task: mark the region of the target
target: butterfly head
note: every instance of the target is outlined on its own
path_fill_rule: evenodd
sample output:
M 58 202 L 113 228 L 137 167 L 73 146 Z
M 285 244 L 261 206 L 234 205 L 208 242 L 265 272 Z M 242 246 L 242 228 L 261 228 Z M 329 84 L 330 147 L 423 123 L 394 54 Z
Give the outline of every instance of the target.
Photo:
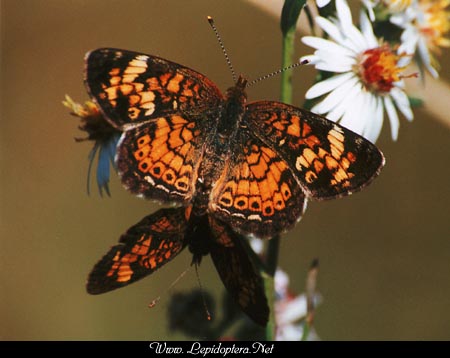
M 246 103 L 247 97 L 245 90 L 248 82 L 247 79 L 240 75 L 237 80 L 234 86 L 231 87 L 227 89 L 226 96 L 227 100 L 234 103 L 239 104 L 243 106 Z

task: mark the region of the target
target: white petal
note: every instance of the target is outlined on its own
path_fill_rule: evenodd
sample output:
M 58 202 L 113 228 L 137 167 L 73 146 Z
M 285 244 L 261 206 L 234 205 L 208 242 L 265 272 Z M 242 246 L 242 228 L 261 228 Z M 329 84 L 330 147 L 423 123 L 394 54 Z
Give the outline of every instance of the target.
M 346 73 L 333 76 L 323 81 L 319 82 L 315 84 L 306 92 L 305 97 L 307 99 L 315 98 L 323 95 L 326 93 L 330 92 L 354 76 L 353 73 L 348 72 L 350 73 Z
M 401 36 L 401 44 L 397 52 L 399 54 L 403 54 L 401 53 L 413 55 L 415 53 L 418 41 L 420 36 L 417 30 L 417 29 L 412 26 L 410 26 L 404 30 Z
M 328 113 L 326 117 L 331 120 L 335 122 L 337 122 L 354 102 L 355 98 L 362 89 L 361 90 L 361 85 L 358 81 L 351 89 L 349 89 L 345 95 L 345 98 L 333 109 Z
M 346 34 L 349 39 L 350 41 L 351 39 L 352 44 L 351 48 L 355 50 L 357 52 L 362 52 L 370 48 L 371 48 L 362 34 L 353 24 L 352 27 L 348 29 Z
M 427 69 L 434 78 L 438 78 L 439 76 L 436 70 L 432 67 L 428 49 L 424 39 L 423 38 L 419 38 L 418 45 L 418 50 L 421 57 L 423 63 Z
M 341 32 L 337 26 L 327 19 L 319 16 L 315 18 L 316 23 L 330 36 L 330 38 L 339 43 L 344 43 L 344 37 L 343 37 Z
M 361 128 L 358 133 L 363 134 L 367 127 L 372 123 L 375 111 L 376 96 L 372 93 L 367 91 L 362 91 L 361 94 L 363 99 L 361 102 L 362 106 L 360 110 L 361 110 L 361 119 L 358 121 L 361 122 L 360 127 Z
M 316 0 L 316 3 L 319 8 L 321 8 L 327 5 L 330 1 L 331 0 Z
M 320 57 L 320 61 L 324 63 L 328 63 L 331 67 L 335 67 L 339 64 L 340 65 L 353 66 L 357 64 L 357 62 L 356 58 L 352 56 L 346 56 L 348 55 L 344 52 L 333 52 L 325 50 L 319 49 L 314 52 L 314 55 Z
M 281 297 L 279 298 L 284 298 L 288 290 L 289 282 L 289 277 L 286 272 L 280 269 L 277 269 L 276 271 L 274 280 L 275 284 L 275 288 L 276 294 Z
M 407 20 L 404 14 L 400 14 L 400 13 L 398 14 L 394 14 L 390 17 L 389 21 L 393 24 L 399 27 L 404 28 L 407 26 Z
M 381 132 L 384 121 L 384 110 L 382 100 L 380 97 L 375 97 L 376 99 L 376 109 L 374 113 L 375 113 L 373 124 L 371 132 L 371 137 L 367 138 L 370 140 L 374 143 L 375 143 L 379 136 Z
M 398 108 L 408 121 L 412 121 L 414 117 L 413 113 L 410 106 L 409 100 L 405 92 L 400 89 L 396 87 L 395 87 L 391 89 L 390 93 L 395 102 L 395 103 Z
M 306 296 L 303 294 L 283 304 L 282 308 L 277 313 L 277 324 L 282 325 L 299 320 L 306 316 L 307 312 L 307 303 Z
M 365 12 L 361 11 L 360 18 L 360 23 L 361 31 L 363 34 L 367 43 L 370 48 L 374 48 L 378 46 L 378 42 L 373 32 L 373 30 L 372 25 L 367 16 Z
M 362 1 L 366 8 L 368 13 L 369 13 L 370 20 L 373 22 L 375 21 L 375 14 L 373 9 L 375 5 L 370 1 L 368 0 L 362 0 Z
M 364 101 L 362 117 L 364 122 L 361 134 L 363 137 L 367 138 L 366 135 L 368 129 L 371 125 L 375 108 L 375 99 L 374 101 L 373 96 L 370 92 L 364 91 L 363 90 Z
M 301 338 L 303 334 L 303 326 L 299 324 L 297 325 L 289 325 L 282 327 L 277 327 L 276 334 L 276 340 L 279 341 L 299 341 Z
M 378 138 L 381 131 L 383 120 L 383 108 L 382 101 L 380 97 L 368 92 L 367 94 L 370 98 L 366 114 L 367 116 L 366 121 L 366 125 L 362 134 L 364 137 L 373 143 L 375 143 Z
M 361 91 L 361 101 L 360 99 L 361 106 L 359 109 L 360 113 L 359 118 L 355 127 L 354 127 L 356 132 L 362 135 L 371 121 L 374 113 L 375 108 L 373 98 L 373 94 L 365 90 Z
M 308 46 L 317 49 L 326 47 L 330 41 L 318 37 L 312 36 L 303 36 L 301 39 L 302 42 Z
M 352 64 L 348 63 L 349 64 L 334 63 L 327 61 L 320 61 L 315 64 L 315 68 L 319 70 L 338 73 L 350 72 L 353 69 Z
M 336 53 L 342 56 L 344 55 L 350 57 L 354 56 L 354 53 L 350 51 L 346 48 L 334 42 L 320 38 L 311 36 L 305 36 L 301 39 L 304 44 L 309 46 L 318 50 L 324 51 L 328 51 L 332 53 Z
M 346 1 L 344 0 L 336 0 L 336 4 L 335 4 L 339 21 L 343 28 L 347 28 L 353 25 L 351 12 L 349 7 Z
M 393 140 L 396 141 L 398 137 L 399 125 L 400 127 L 399 119 L 395 108 L 390 97 L 386 96 L 385 98 L 384 96 L 384 106 L 388 115 L 389 121 L 390 121 L 391 131 L 391 135 Z
M 340 24 L 345 35 L 351 42 L 351 44 L 347 44 L 348 47 L 358 52 L 362 52 L 364 50 L 368 48 L 364 38 L 358 29 L 353 25 L 351 13 L 348 5 L 345 0 L 336 0 L 336 8 L 338 17 Z
M 336 63 L 348 65 L 356 65 L 357 63 L 355 56 L 351 55 L 341 47 L 339 50 L 335 51 L 329 51 L 325 49 L 320 49 L 316 50 L 314 54 L 320 57 L 321 57 L 322 61 L 326 62 L 331 64 Z
M 383 100 L 379 97 L 374 97 L 376 100 L 376 108 L 374 113 L 375 113 L 371 130 L 370 136 L 368 136 L 368 139 L 374 143 L 375 143 L 379 136 L 381 132 L 384 120 L 384 109 L 382 101 Z
M 313 107 L 312 111 L 316 113 L 323 114 L 328 112 L 341 102 L 347 95 L 351 88 L 358 84 L 358 80 L 355 76 L 337 88 L 325 97 L 325 99 Z
M 365 102 L 363 92 L 359 91 L 357 94 L 351 104 L 347 108 L 339 123 L 343 126 L 355 132 L 356 133 L 361 134 L 364 127 L 364 119 L 362 116 L 363 112 L 364 102 Z
M 401 68 L 402 67 L 407 67 L 410 63 L 412 61 L 413 57 L 412 55 L 406 55 L 399 52 L 397 53 L 401 55 L 402 55 L 397 62 L 397 67 Z

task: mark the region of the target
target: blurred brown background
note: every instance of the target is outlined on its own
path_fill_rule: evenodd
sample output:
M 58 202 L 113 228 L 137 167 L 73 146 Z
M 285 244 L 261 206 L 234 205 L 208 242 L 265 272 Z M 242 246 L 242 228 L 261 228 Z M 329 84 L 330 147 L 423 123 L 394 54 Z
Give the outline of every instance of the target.
M 214 16 L 236 70 L 254 78 L 280 67 L 280 36 L 278 20 L 244 1 L 161 1 L 151 0 L 119 1 L 1 0 L 1 104 L 0 141 L 0 340 L 19 340 L 128 339 L 133 340 L 184 339 L 168 332 L 166 314 L 168 294 L 151 311 L 145 306 L 158 295 L 189 265 L 191 258 L 187 250 L 171 263 L 150 277 L 123 289 L 99 296 L 88 296 L 84 287 L 87 274 L 95 263 L 128 227 L 159 206 L 134 197 L 123 190 L 117 177 L 113 175 L 111 187 L 113 197 L 100 199 L 94 183 L 91 197 L 86 196 L 87 156 L 92 144 L 76 144 L 72 138 L 81 134 L 77 129 L 78 123 L 60 103 L 66 93 L 83 103 L 87 96 L 82 82 L 83 56 L 88 50 L 106 46 L 135 50 L 164 57 L 193 68 L 207 75 L 223 89 L 231 85 L 231 76 L 216 40 L 206 21 L 207 14 Z M 306 270 L 313 258 L 320 258 L 319 290 L 325 298 L 316 315 L 316 330 L 323 340 L 378 339 L 450 339 L 450 196 L 449 185 L 450 171 L 449 130 L 422 110 L 416 110 L 413 124 L 402 119 L 398 143 L 391 143 L 388 124 L 378 143 L 387 157 L 387 164 L 380 177 L 366 190 L 349 198 L 321 203 L 311 203 L 301 223 L 282 240 L 280 265 L 290 274 L 292 290 L 303 291 Z M 280 81 L 278 77 L 260 83 L 249 91 L 249 99 L 278 99 Z M 297 69 L 294 76 L 295 104 L 302 105 L 304 92 L 312 85 L 314 73 L 313 69 Z M 199 270 L 205 289 L 220 291 L 223 287 L 208 257 Z M 197 287 L 193 269 L 177 286 L 176 290 Z M 442 77 L 450 81 L 448 50 L 442 58 Z M 311 51 L 300 45 L 296 48 L 298 57 Z M 448 101 L 449 93 L 442 93 L 442 101 Z

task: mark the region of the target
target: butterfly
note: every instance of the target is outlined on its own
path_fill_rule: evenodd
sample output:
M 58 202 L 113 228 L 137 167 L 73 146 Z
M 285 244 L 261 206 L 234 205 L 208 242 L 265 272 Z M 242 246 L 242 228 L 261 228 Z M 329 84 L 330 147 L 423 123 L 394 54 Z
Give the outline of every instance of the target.
M 154 272 L 177 255 L 187 246 L 193 255 L 192 264 L 199 265 L 203 256 L 210 254 L 214 264 L 224 285 L 234 300 L 249 317 L 256 323 L 263 326 L 267 324 L 269 311 L 262 278 L 258 269 L 250 258 L 245 247 L 245 238 L 231 230 L 229 226 L 210 216 L 206 215 L 200 216 L 192 215 L 192 207 L 179 207 L 162 209 L 144 218 L 138 223 L 130 228 L 121 236 L 119 244 L 113 247 L 109 251 L 95 266 L 88 278 L 87 291 L 91 294 L 101 294 L 130 284 Z
M 384 164 L 383 154 L 376 146 L 356 133 L 309 111 L 275 101 L 260 101 L 247 103 L 246 89 L 247 81 L 242 75 L 223 95 L 211 80 L 194 70 L 159 57 L 123 50 L 103 48 L 88 53 L 86 57 L 85 83 L 89 93 L 112 126 L 123 132 L 118 145 L 116 162 L 122 183 L 131 192 L 144 198 L 193 207 L 193 214 L 199 216 L 208 215 L 227 224 L 238 233 L 263 238 L 272 237 L 291 228 L 302 216 L 308 199 L 322 200 L 346 196 L 365 187 L 377 176 Z
M 384 157 L 377 147 L 362 137 L 343 127 L 311 112 L 278 102 L 268 101 L 247 102 L 246 92 L 247 80 L 241 76 L 223 95 L 211 80 L 196 71 L 159 57 L 123 50 L 105 48 L 89 52 L 86 57 L 85 83 L 89 93 L 108 122 L 122 133 L 116 151 L 116 163 L 123 186 L 136 195 L 166 203 L 179 204 L 178 208 L 162 209 L 146 217 L 123 234 L 118 245 L 111 248 L 89 275 L 87 287 L 89 293 L 100 294 L 127 285 L 157 270 L 188 246 L 193 256 L 193 264 L 199 264 L 203 256 L 210 254 L 224 285 L 245 313 L 259 324 L 266 324 L 269 312 L 261 276 L 244 248 L 245 234 L 263 238 L 272 237 L 292 227 L 302 216 L 308 199 L 324 200 L 348 195 L 363 188 L 376 177 L 384 164 Z

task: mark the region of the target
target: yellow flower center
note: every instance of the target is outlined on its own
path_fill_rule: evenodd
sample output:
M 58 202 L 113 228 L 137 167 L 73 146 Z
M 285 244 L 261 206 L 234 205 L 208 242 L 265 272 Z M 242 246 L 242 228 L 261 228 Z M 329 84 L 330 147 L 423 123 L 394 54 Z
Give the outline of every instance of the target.
M 362 81 L 368 90 L 380 93 L 387 93 L 394 87 L 394 83 L 398 81 L 403 77 L 400 74 L 404 68 L 396 65 L 401 56 L 395 54 L 387 44 L 377 48 L 367 50 L 362 54 L 357 71 Z
M 450 12 L 445 10 L 450 3 L 450 0 L 439 0 L 435 1 L 427 0 L 420 0 L 419 5 L 423 12 L 424 16 L 423 22 L 418 25 L 419 29 L 425 36 L 428 42 L 428 48 L 434 52 L 438 52 L 440 47 L 450 47 L 450 40 L 444 37 L 450 29 Z

